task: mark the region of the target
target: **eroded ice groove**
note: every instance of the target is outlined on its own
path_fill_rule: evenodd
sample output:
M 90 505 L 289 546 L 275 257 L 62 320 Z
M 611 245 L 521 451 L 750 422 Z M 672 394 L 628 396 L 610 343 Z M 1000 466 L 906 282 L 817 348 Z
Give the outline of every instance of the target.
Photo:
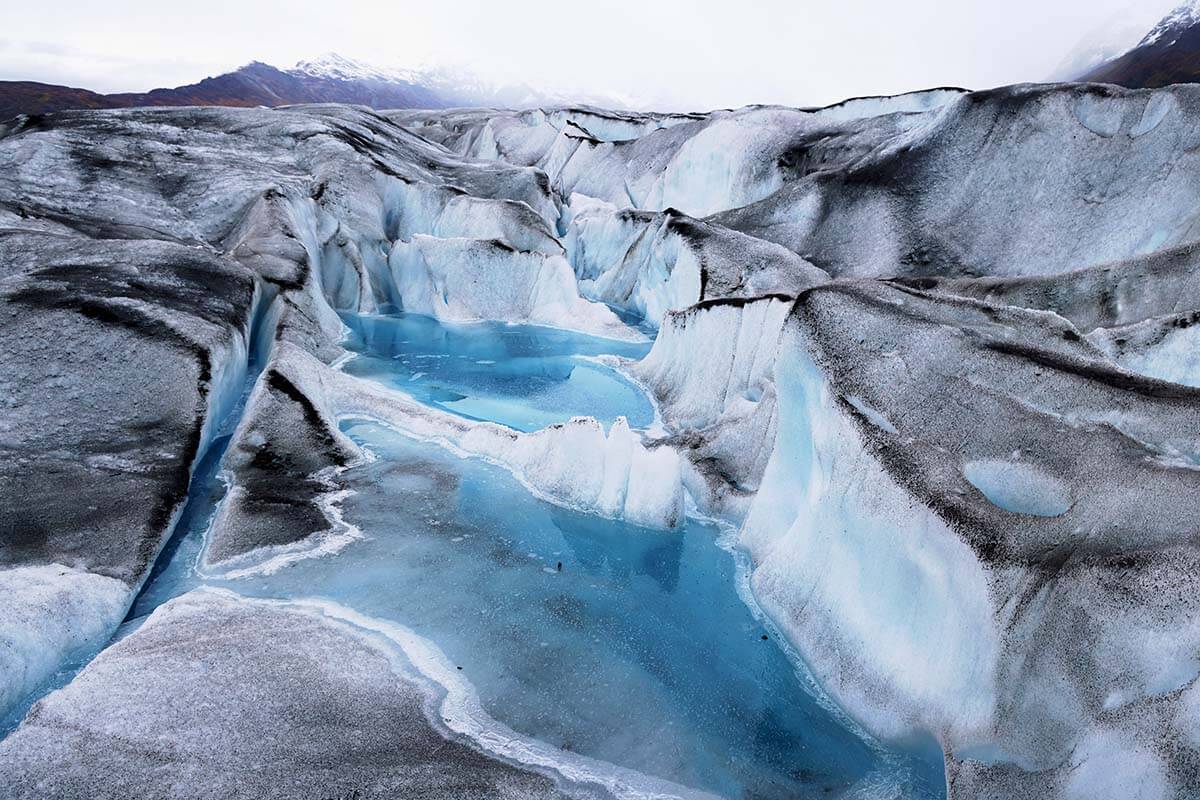
M 5 444 L 27 454 L 10 462 L 22 468 L 0 476 L 4 498 L 22 498 L 0 508 L 8 535 L 0 545 L 0 582 L 10 623 L 0 634 L 0 723 L 6 732 L 38 697 L 71 677 L 111 636 L 174 529 L 184 505 L 189 479 L 235 404 L 243 384 L 255 325 L 264 305 L 262 286 L 240 265 L 208 253 L 164 242 L 106 241 L 80 254 L 69 236 L 7 230 L 0 243 L 0 257 L 9 269 L 0 286 L 10 321 L 24 320 L 29 335 L 4 347 L 4 395 L 13 403 L 3 427 L 11 433 Z M 80 425 L 67 425 L 65 408 L 86 408 Z
M 123 581 L 58 564 L 9 568 L 0 573 L 0 602 L 6 610 L 0 629 L 0 641 L 4 642 L 0 659 L 0 673 L 5 677 L 0 692 L 0 735 L 6 734 L 15 727 L 36 698 L 56 685 L 61 685 L 79 664 L 102 646 L 120 622 L 130 601 L 131 591 Z
M 159 573 L 176 562 L 175 549 L 190 546 L 192 531 L 206 524 L 221 482 L 216 478 L 220 461 L 257 376 L 253 345 L 238 347 L 241 360 L 227 367 L 240 381 L 225 377 L 201 439 L 204 445 L 192 467 L 187 495 L 172 519 L 171 528 L 145 578 L 132 588 L 124 582 L 60 565 L 0 571 L 0 588 L 14 592 L 7 605 L 11 625 L 3 633 L 3 641 L 21 643 L 16 649 L 6 648 L 11 661 L 17 659 L 24 648 L 30 655 L 25 667 L 4 663 L 5 673 L 15 678 L 5 684 L 7 695 L 0 695 L 0 736 L 12 732 L 37 700 L 68 683 L 113 637 L 122 621 L 141 617 L 158 604 L 151 588 L 160 583 Z M 46 620 L 63 619 L 48 626 L 21 617 L 23 608 L 30 601 Z M 247 332 L 261 329 L 264 303 Z M 90 591 L 69 591 L 73 583 L 93 586 Z

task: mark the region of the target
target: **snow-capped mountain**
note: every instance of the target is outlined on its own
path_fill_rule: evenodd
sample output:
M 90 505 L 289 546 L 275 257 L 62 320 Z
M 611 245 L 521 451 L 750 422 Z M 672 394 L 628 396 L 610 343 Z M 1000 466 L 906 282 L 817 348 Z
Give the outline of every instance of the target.
M 1146 47 L 1165 41 L 1165 46 L 1170 46 L 1176 43 L 1181 35 L 1189 28 L 1200 22 L 1200 0 L 1191 0 L 1174 9 L 1150 30 L 1144 38 L 1138 43 L 1137 47 Z
M 288 72 L 299 77 L 357 83 L 401 84 L 419 86 L 436 94 L 450 106 L 471 106 L 521 108 L 551 105 L 556 106 L 578 104 L 596 105 L 602 107 L 629 108 L 638 105 L 633 99 L 622 96 L 582 92 L 549 91 L 526 82 L 509 82 L 489 79 L 466 67 L 431 65 L 409 68 L 383 67 L 330 52 L 313 59 L 300 61 Z
M 222 106 L 247 107 L 337 102 L 369 106 L 376 109 L 432 109 L 465 106 L 513 108 L 586 104 L 628 109 L 637 105 L 628 98 L 577 92 L 550 92 L 529 84 L 491 81 L 467 69 L 432 67 L 408 69 L 380 67 L 332 53 L 309 60 L 303 60 L 288 70 L 257 61 L 193 84 L 171 88 L 159 88 L 143 93 L 101 94 L 77 88 L 26 81 L 0 81 L 0 121 L 24 113 L 39 113 L 68 109 L 149 106 Z
M 332 51 L 313 59 L 301 60 L 289 71 L 292 75 L 342 81 L 365 81 L 421 83 L 423 76 L 422 70 L 385 69 L 358 60 L 345 57 Z
M 1149 30 L 1135 46 L 1088 70 L 1076 78 L 1080 80 L 1117 84 L 1133 88 L 1153 88 L 1178 83 L 1188 83 L 1200 80 L 1200 0 L 1190 0 L 1171 11 Z
M 1141 15 L 1131 16 L 1124 11 L 1098 22 L 1094 27 L 1083 32 L 1077 44 L 1062 59 L 1058 67 L 1046 77 L 1049 81 L 1058 82 L 1072 81 L 1106 63 L 1120 57 L 1138 45 L 1145 36 L 1150 24 L 1156 21 L 1158 17 Z

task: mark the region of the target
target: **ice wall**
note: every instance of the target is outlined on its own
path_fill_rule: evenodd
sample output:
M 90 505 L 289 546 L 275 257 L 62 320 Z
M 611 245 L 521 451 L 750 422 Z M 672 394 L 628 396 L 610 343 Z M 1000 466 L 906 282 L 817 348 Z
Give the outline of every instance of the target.
M 987 743 L 996 708 L 996 669 L 1001 637 L 993 621 L 988 578 L 972 552 L 934 512 L 918 503 L 881 468 L 862 442 L 861 434 L 838 407 L 820 369 L 811 361 L 801 335 L 793 326 L 785 337 L 775 371 L 779 419 L 774 449 L 740 536 L 754 563 L 752 584 L 760 602 L 798 644 L 818 679 L 843 707 L 879 737 L 915 741 L 928 734 L 963 747 Z
M 638 314 L 657 327 L 667 312 L 685 309 L 699 301 L 714 298 L 748 298 L 771 294 L 794 294 L 830 279 L 826 273 L 784 248 L 717 227 L 672 210 L 661 212 L 619 210 L 610 204 L 574 193 L 563 211 L 564 244 L 584 294 Z
M 783 324 L 792 304 L 789 298 L 769 297 L 746 301 L 714 301 L 667 315 L 650 354 L 629 368 L 631 373 L 651 391 L 659 403 L 669 438 L 689 459 L 688 487 L 702 508 L 711 513 L 740 520 L 757 488 L 775 443 L 777 422 L 774 372 Z
M 497 320 L 546 324 L 618 339 L 641 340 L 643 336 L 623 323 L 608 307 L 580 298 L 573 270 L 562 255 L 517 250 L 503 240 L 447 239 L 415 235 L 410 242 L 396 241 L 387 261 L 403 309 L 452 321 Z
M 835 283 L 804 293 L 790 311 L 774 368 L 778 420 L 771 458 L 740 535 L 752 556 L 755 595 L 794 639 L 822 683 L 847 711 L 879 736 L 907 742 L 931 735 L 944 749 L 953 797 L 1080 796 L 1144 782 L 1153 797 L 1188 796 L 1194 752 L 1169 745 L 1195 720 L 1177 701 L 1196 676 L 1195 648 L 1200 639 L 1192 584 L 1194 507 L 1174 500 L 1196 483 L 1195 390 L 1122 370 L 1057 314 L 995 305 L 873 281 Z M 1124 746 L 1139 754 L 1118 760 L 1126 775 L 1111 785 L 1099 778 Z

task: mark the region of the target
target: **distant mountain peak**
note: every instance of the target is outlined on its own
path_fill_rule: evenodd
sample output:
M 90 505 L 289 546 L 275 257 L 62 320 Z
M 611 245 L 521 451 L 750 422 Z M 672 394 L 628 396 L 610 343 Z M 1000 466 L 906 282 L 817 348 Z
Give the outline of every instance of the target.
M 1151 27 L 1136 45 L 1086 71 L 1078 80 L 1115 84 L 1133 88 L 1155 88 L 1177 83 L 1200 83 L 1200 0 L 1189 0 L 1174 9 Z
M 420 83 L 424 73 L 419 70 L 405 70 L 379 67 L 360 60 L 346 57 L 334 52 L 328 52 L 312 59 L 301 60 L 288 72 L 298 75 L 346 81 L 364 80 L 369 81 Z
M 287 72 L 298 77 L 353 82 L 403 83 L 423 87 L 438 94 L 452 104 L 519 107 L 581 103 L 621 108 L 636 107 L 636 100 L 609 94 L 592 94 L 577 92 L 555 92 L 520 81 L 508 82 L 485 77 L 471 68 L 460 65 L 423 66 L 406 69 L 380 66 L 332 52 L 328 52 L 315 58 L 302 60 Z
M 1138 43 L 1137 47 L 1150 46 L 1179 35 L 1183 31 L 1200 22 L 1200 0 L 1189 0 L 1174 9 L 1150 30 L 1142 40 Z M 1165 42 L 1166 46 L 1174 45 L 1175 40 Z
M 24 81 L 0 81 L 0 121 L 22 113 L 37 113 L 66 109 L 144 106 L 272 106 L 309 103 L 349 103 L 381 109 L 471 106 L 515 108 L 583 104 L 622 108 L 637 107 L 626 98 L 608 95 L 590 95 L 578 92 L 553 92 L 521 82 L 506 83 L 483 77 L 467 68 L 449 67 L 403 69 L 377 66 L 330 51 L 315 58 L 302 60 L 290 69 L 281 69 L 257 60 L 226 73 L 206 78 L 194 84 L 138 93 L 100 94 L 83 89 Z

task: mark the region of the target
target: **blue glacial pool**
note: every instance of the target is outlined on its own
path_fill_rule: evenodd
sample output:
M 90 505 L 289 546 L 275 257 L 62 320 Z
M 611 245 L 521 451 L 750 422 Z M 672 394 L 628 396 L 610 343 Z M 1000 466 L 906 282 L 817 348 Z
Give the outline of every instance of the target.
M 372 379 L 402 391 L 429 405 L 475 420 L 491 420 L 522 431 L 532 431 L 581 415 L 607 422 L 624 415 L 634 429 L 644 427 L 653 422 L 653 407 L 639 388 L 614 370 L 591 359 L 604 354 L 639 359 L 649 351 L 650 343 L 624 343 L 546 327 L 487 322 L 454 325 L 416 314 L 377 315 L 342 315 L 352 334 L 344 345 L 357 356 L 345 365 L 346 373 Z
M 669 533 L 560 509 L 531 496 L 508 472 L 369 422 L 347 419 L 342 430 L 377 458 L 341 475 L 351 494 L 340 503 L 342 517 L 364 534 L 335 555 L 297 562 L 275 573 L 232 580 L 202 579 L 196 569 L 209 523 L 224 486 L 215 468 L 198 476 L 184 525 L 131 612 L 128 630 L 163 601 L 203 583 L 258 597 L 329 599 L 364 615 L 399 623 L 436 645 L 475 689 L 489 716 L 519 733 L 566 751 L 730 798 L 863 797 L 937 798 L 943 795 L 941 764 L 869 743 L 808 691 L 802 667 L 784 651 L 772 627 L 744 600 L 744 576 L 719 527 L 696 519 Z M 347 363 L 359 374 L 413 391 L 412 383 L 446 388 L 468 397 L 503 398 L 494 419 L 519 428 L 542 415 L 555 421 L 586 412 L 614 418 L 628 385 L 634 409 L 649 403 L 631 383 L 617 391 L 608 376 L 598 397 L 569 386 L 576 371 L 549 366 L 604 353 L 635 354 L 620 345 L 543 328 L 473 325 L 466 331 L 408 317 L 350 319 L 363 355 Z

